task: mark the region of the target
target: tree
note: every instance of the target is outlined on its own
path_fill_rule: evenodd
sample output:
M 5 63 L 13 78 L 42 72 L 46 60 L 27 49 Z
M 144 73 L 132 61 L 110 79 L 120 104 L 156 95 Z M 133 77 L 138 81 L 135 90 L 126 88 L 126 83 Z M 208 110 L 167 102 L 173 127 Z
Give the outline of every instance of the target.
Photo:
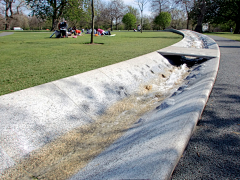
M 186 14 L 187 18 L 187 29 L 189 29 L 189 25 L 190 15 L 191 10 L 193 7 L 193 2 L 195 1 L 191 0 L 175 0 L 175 4 L 178 5 L 179 5 L 180 9 L 184 10 Z
M 5 19 L 3 15 L 1 13 L 0 16 L 0 30 L 4 30 L 5 29 L 4 25 L 5 23 Z
M 147 4 L 148 0 L 135 0 L 138 4 L 141 14 L 141 34 L 142 32 L 143 27 L 142 29 L 143 22 L 143 18 L 142 20 L 143 16 L 143 10 L 145 5 Z
M 22 14 L 21 9 L 24 5 L 25 5 L 24 0 L 0 0 L 0 2 L 4 7 L 5 5 L 5 8 L 1 10 L 5 12 L 4 15 L 5 13 L 5 30 L 9 30 L 11 27 L 9 26 L 13 23 L 10 23 L 15 19 L 16 21 L 17 15 L 21 15 Z
M 97 6 L 94 7 L 98 7 L 94 9 L 97 9 L 95 20 L 95 24 L 97 27 L 98 28 L 105 29 L 105 25 L 108 24 L 107 28 L 109 28 L 108 25 L 109 27 L 110 23 L 108 15 L 108 10 L 106 6 L 105 2 L 99 2 L 101 3 L 97 3 Z
M 137 9 L 132 6 L 127 6 L 126 11 L 126 13 L 130 13 L 134 15 L 135 17 L 139 16 L 139 14 L 138 9 Z
M 43 19 L 51 18 L 52 20 L 52 26 L 51 30 L 53 30 L 57 28 L 57 26 L 59 19 L 63 14 L 64 9 L 67 5 L 68 0 L 43 0 L 45 1 L 39 0 L 26 0 L 27 5 L 29 6 L 32 11 L 32 14 Z
M 94 42 L 94 38 L 93 40 L 94 34 L 94 18 L 95 14 L 94 9 L 94 0 L 92 0 L 92 5 L 91 3 L 92 7 L 92 24 L 91 28 L 92 26 L 91 38 L 91 42 L 89 43 L 93 44 Z
M 186 28 L 187 21 L 186 18 L 187 20 L 186 14 L 185 12 L 176 8 L 174 9 L 172 9 L 170 13 L 171 13 L 172 20 L 171 23 L 171 27 L 175 29 L 181 29 Z
M 20 27 L 26 30 L 27 29 L 29 29 L 28 17 L 25 15 L 21 13 L 17 14 L 15 14 L 13 15 L 13 19 L 10 24 L 10 27 Z
M 125 16 L 124 14 L 122 21 L 125 25 L 129 32 L 129 29 L 132 29 L 132 26 L 133 28 L 136 22 L 136 18 L 133 14 L 129 13 L 128 12 Z
M 228 0 L 230 1 L 222 0 L 214 0 L 216 1 L 211 1 L 208 3 L 208 7 L 206 11 L 206 14 L 205 21 L 208 22 L 219 24 L 221 24 L 229 22 L 230 20 L 234 22 L 235 23 L 235 27 L 234 34 L 240 34 L 240 0 Z M 229 29 L 231 28 L 230 26 Z
M 5 21 L 6 19 L 5 23 L 6 22 L 5 26 L 5 30 L 9 30 L 10 28 L 10 24 L 13 18 L 13 12 L 12 8 L 13 4 L 15 1 L 11 0 L 3 0 L 3 1 L 5 4 Z
M 151 0 L 151 5 L 152 11 L 155 15 L 159 15 L 162 11 L 168 11 L 169 9 L 169 5 L 170 1 L 168 0 Z
M 66 8 L 64 8 L 63 17 L 68 21 L 72 22 L 72 25 L 75 26 L 77 25 L 77 21 L 78 22 L 85 17 L 85 11 L 83 9 L 83 1 L 81 0 L 68 0 L 68 2 L 66 6 Z
M 125 7 L 123 0 L 112 0 L 109 5 L 109 13 L 111 20 L 111 30 L 113 30 L 113 22 L 115 19 L 116 26 L 116 30 L 118 25 L 121 21 L 119 20 L 123 17 L 124 13 Z
M 143 17 L 143 29 L 146 30 L 150 30 L 151 29 L 151 25 L 150 20 L 148 17 Z
M 170 25 L 172 19 L 171 18 L 171 14 L 167 12 L 162 12 L 155 18 L 154 23 L 158 25 L 159 25 L 160 28 L 164 29 Z
M 195 16 L 197 20 L 197 25 L 195 29 L 195 31 L 202 33 L 202 25 L 206 11 L 207 6 L 206 3 L 207 3 L 206 0 L 195 0 L 194 3 L 194 7 L 192 11 L 192 12 Z
M 39 27 L 39 21 L 37 17 L 36 16 L 33 16 L 29 17 L 29 24 L 30 30 L 34 29 L 38 29 Z

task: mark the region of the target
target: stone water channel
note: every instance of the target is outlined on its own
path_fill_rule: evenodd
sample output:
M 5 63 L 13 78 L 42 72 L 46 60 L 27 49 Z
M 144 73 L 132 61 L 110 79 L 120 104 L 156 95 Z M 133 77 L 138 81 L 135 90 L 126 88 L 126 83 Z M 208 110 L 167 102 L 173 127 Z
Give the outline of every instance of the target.
M 126 97 L 114 103 L 105 110 L 104 114 L 98 117 L 95 121 L 73 129 L 59 136 L 52 141 L 37 149 L 32 151 L 28 154 L 16 161 L 13 166 L 12 166 L 2 173 L 1 179 L 67 179 L 84 167 L 85 167 L 87 163 L 102 152 L 109 146 L 126 132 L 130 128 L 141 120 L 141 116 L 160 105 L 162 101 L 170 96 L 186 83 L 186 79 L 194 66 L 192 62 L 193 57 L 178 57 L 177 61 L 182 63 L 176 63 L 176 59 L 169 59 L 163 71 L 150 81 L 140 84 L 137 91 L 131 95 L 126 92 Z M 196 36 L 196 44 L 193 36 L 190 37 L 191 47 L 200 48 L 204 45 L 200 44 Z M 185 64 L 184 62 L 191 62 L 190 65 Z M 196 62 L 203 59 L 194 59 Z

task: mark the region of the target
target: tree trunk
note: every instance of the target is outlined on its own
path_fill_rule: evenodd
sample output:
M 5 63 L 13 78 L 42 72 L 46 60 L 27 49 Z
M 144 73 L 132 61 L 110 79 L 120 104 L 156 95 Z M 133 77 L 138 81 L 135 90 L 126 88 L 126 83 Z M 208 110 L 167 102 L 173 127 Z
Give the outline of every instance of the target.
M 235 18 L 236 27 L 234 31 L 234 34 L 240 34 L 240 22 L 239 17 L 240 13 L 240 2 L 236 2 L 237 4 L 237 8 L 238 16 L 236 17 L 238 17 L 236 20 Z
M 6 7 L 5 16 L 6 22 L 5 26 L 5 30 L 10 30 L 10 24 L 13 18 L 12 3 L 13 2 L 6 2 Z M 10 15 L 9 17 L 8 11 L 10 11 Z
M 55 16 L 53 16 L 52 19 L 52 26 L 51 31 L 58 29 L 57 24 L 58 26 L 58 22 Z
M 238 20 L 236 20 L 236 27 L 234 31 L 234 34 L 240 34 L 240 21 Z
M 187 14 L 187 30 L 189 27 L 189 15 L 186 3 L 185 5 L 185 9 Z
M 113 18 L 111 18 L 111 31 L 113 31 Z
M 198 20 L 197 25 L 195 29 L 196 32 L 198 32 L 202 33 L 202 24 L 206 10 L 206 4 L 205 0 L 203 0 L 201 4 L 199 4 L 200 12 L 200 14 L 198 16 Z
M 142 16 L 143 12 L 143 11 L 142 9 L 141 12 L 141 34 L 142 32 L 142 26 L 143 20 L 142 22 L 143 14 Z M 142 8 L 143 10 L 143 5 L 142 4 Z
M 93 38 L 94 32 L 94 0 L 92 0 L 92 26 L 91 39 L 91 44 L 95 43 L 94 42 Z
M 197 24 L 196 28 L 195 29 L 196 32 L 202 33 L 202 24 Z

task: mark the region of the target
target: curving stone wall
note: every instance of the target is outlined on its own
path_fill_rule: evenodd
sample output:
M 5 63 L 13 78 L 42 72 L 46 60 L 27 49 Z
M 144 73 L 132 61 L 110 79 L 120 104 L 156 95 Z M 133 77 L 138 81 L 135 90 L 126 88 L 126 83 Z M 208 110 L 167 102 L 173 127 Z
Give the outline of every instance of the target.
M 74 179 L 124 179 L 128 178 L 155 179 L 167 179 L 171 174 L 188 141 L 205 105 L 215 80 L 219 62 L 219 49 L 214 41 L 205 36 L 191 31 L 177 31 L 184 35 L 183 40 L 173 46 L 116 64 L 66 78 L 10 94 L 0 96 L 0 133 L 0 171 L 3 179 L 16 178 L 31 178 L 36 177 L 40 179 L 65 179 L 70 177 Z M 161 55 L 187 56 L 187 61 L 199 61 L 199 57 L 207 60 L 195 65 L 189 70 L 186 65 L 176 67 L 173 63 Z M 93 155 L 82 164 L 75 162 L 84 153 Z M 81 152 L 82 144 L 88 144 L 87 148 Z M 105 142 L 98 146 L 92 142 Z M 188 56 L 198 57 L 198 59 L 188 58 Z M 99 139 L 101 135 L 106 138 Z M 92 141 L 86 142 L 87 138 Z M 78 150 L 82 154 L 77 154 Z M 46 160 L 36 160 L 41 158 Z M 83 138 L 76 141 L 79 137 Z

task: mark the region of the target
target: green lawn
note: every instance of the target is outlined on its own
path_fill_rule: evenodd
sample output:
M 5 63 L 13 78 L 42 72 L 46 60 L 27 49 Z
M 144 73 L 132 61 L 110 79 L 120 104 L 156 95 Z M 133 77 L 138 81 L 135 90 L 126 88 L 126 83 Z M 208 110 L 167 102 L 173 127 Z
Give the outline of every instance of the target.
M 76 38 L 63 38 L 59 39 L 55 38 L 48 38 L 53 33 L 47 32 L 43 33 L 35 32 L 16 32 L 12 35 L 0 37 L 0 90 L 0 95 L 9 93 L 48 82 L 66 77 L 77 74 L 123 61 L 145 54 L 146 54 L 173 44 L 181 40 L 183 36 L 168 32 L 145 32 L 141 33 L 133 32 L 120 32 L 116 31 L 111 33 L 117 35 L 113 37 L 104 36 L 94 37 L 94 42 L 101 45 L 92 45 L 84 44 L 90 42 L 90 35 L 85 34 Z
M 240 34 L 235 34 L 228 32 L 218 32 L 214 33 L 203 33 L 206 35 L 214 35 L 226 38 L 238 41 L 240 41 Z

